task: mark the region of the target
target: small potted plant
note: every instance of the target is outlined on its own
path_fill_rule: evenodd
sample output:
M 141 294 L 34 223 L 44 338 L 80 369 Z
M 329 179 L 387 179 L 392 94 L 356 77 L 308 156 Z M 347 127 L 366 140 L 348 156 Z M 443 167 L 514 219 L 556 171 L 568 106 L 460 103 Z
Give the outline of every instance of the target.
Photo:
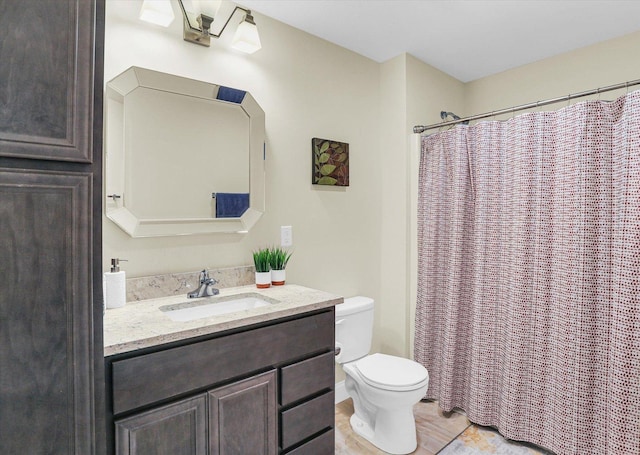
M 279 247 L 273 247 L 270 251 L 269 259 L 271 270 L 271 284 L 275 286 L 284 285 L 286 276 L 285 271 L 286 266 L 292 254 L 289 252 Z
M 270 264 L 270 251 L 267 247 L 253 252 L 253 256 L 255 268 L 255 276 L 256 284 L 257 288 L 266 288 L 270 287 L 271 283 Z

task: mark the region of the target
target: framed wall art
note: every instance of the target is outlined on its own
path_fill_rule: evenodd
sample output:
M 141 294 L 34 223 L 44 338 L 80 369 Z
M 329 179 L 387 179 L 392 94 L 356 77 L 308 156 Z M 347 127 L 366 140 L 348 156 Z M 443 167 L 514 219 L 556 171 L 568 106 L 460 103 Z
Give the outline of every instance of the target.
M 332 140 L 317 138 L 312 138 L 312 144 L 313 166 L 312 183 L 319 185 L 342 186 L 349 186 L 349 144 Z

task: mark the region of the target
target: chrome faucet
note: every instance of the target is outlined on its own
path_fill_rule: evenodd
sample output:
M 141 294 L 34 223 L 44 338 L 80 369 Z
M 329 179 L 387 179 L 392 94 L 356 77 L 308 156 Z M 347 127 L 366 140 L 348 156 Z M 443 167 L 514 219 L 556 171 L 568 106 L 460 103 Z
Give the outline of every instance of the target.
M 199 285 L 198 289 L 188 293 L 187 296 L 189 298 L 196 298 L 217 295 L 219 294 L 219 289 L 213 287 L 218 281 L 210 277 L 208 271 L 205 269 L 200 272 L 199 277 Z

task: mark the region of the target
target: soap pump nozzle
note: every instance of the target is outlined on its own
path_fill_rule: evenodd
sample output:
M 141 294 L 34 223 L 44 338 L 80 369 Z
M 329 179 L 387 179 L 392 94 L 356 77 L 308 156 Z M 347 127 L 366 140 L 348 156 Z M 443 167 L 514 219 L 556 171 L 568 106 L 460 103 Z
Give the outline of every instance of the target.
M 119 272 L 120 270 L 119 262 L 122 261 L 126 262 L 129 260 L 117 258 L 112 258 L 111 261 L 111 272 Z

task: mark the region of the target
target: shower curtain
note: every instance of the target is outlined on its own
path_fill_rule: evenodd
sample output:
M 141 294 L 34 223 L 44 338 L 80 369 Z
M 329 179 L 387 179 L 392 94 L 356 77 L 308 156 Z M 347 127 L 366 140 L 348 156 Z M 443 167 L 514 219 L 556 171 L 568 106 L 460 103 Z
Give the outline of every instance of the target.
M 497 427 L 506 438 L 528 441 L 561 454 L 628 455 L 640 453 L 640 92 L 633 92 L 612 102 L 587 101 L 552 112 L 527 113 L 503 122 L 493 121 L 455 128 L 423 138 L 420 166 L 418 220 L 418 289 L 416 315 L 415 358 L 430 371 L 428 397 L 437 399 L 445 411 L 460 407 L 474 423 Z

